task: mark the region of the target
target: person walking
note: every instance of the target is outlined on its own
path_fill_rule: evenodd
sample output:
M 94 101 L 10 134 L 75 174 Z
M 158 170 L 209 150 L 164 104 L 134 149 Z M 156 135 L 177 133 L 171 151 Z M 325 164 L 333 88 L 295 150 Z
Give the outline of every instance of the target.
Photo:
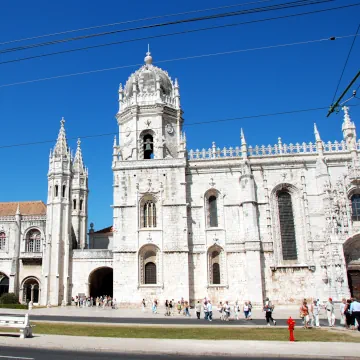
M 231 309 L 229 304 L 228 301 L 226 301 L 224 306 L 225 316 L 225 321 L 229 321 L 231 313 Z
M 208 304 L 206 300 L 203 305 L 204 316 L 204 320 L 208 320 L 209 313 L 208 312 Z
M 245 320 L 248 320 L 249 310 L 248 302 L 246 301 L 243 308 Z
M 141 308 L 142 306 L 142 312 L 145 312 L 146 304 L 145 299 L 142 299 Z
M 360 302 L 356 299 L 354 298 L 350 306 L 350 312 L 352 315 L 354 319 L 357 323 L 357 330 L 360 331 Z
M 167 299 L 165 302 L 165 316 L 169 316 L 169 303 Z
M 265 315 L 268 327 L 269 325 L 270 327 L 270 319 L 274 325 L 276 325 L 276 321 L 273 319 L 272 314 L 274 307 L 268 297 L 267 297 L 265 301 L 264 307 Z
M 325 306 L 325 307 L 327 314 L 327 316 L 329 327 L 334 327 L 335 323 L 335 318 L 336 320 L 335 313 L 334 303 L 333 305 L 332 297 L 331 299 L 330 297 Z
M 224 319 L 224 307 L 221 301 L 218 306 L 218 310 L 220 314 L 220 320 L 223 321 Z
M 348 329 L 354 330 L 354 324 L 353 317 L 350 311 L 351 301 L 352 300 L 348 299 L 345 306 L 344 312 L 346 319 L 346 323 L 345 327 Z
M 197 319 L 200 319 L 201 313 L 201 306 L 202 308 L 200 301 L 198 301 L 195 306 L 196 316 L 197 314 Z
M 178 301 L 177 308 L 179 316 L 181 313 L 182 308 L 181 303 L 182 302 Z
M 343 298 L 341 303 L 340 304 L 340 324 L 344 326 L 345 328 L 346 326 L 346 319 L 345 310 L 347 302 L 345 298 Z
M 211 321 L 212 321 L 212 305 L 210 300 L 208 300 L 207 308 L 208 310 L 208 320 Z
M 305 302 L 304 300 L 303 303 L 301 307 L 300 308 L 300 316 L 303 320 L 303 326 L 304 328 L 308 328 L 309 322 L 309 311 L 306 300 Z
M 248 320 L 252 320 L 252 305 L 251 301 L 248 301 L 249 314 L 248 315 Z
M 235 320 L 239 320 L 240 312 L 240 307 L 238 303 L 238 301 L 236 301 L 234 307 L 234 311 L 235 317 L 234 315 Z
M 320 327 L 319 319 L 320 311 L 320 304 L 315 300 L 314 300 L 311 306 L 312 322 L 312 326 L 319 327 Z
M 153 314 L 157 314 L 157 301 L 158 300 L 154 299 L 152 309 Z
M 185 316 L 191 317 L 190 316 L 189 308 L 190 306 L 188 300 L 187 302 L 186 300 L 184 304 L 185 308 Z

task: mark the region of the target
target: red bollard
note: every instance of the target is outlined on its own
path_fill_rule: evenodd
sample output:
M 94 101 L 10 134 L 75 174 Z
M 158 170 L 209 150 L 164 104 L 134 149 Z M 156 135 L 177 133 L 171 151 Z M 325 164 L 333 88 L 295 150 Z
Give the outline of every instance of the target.
M 287 319 L 288 329 L 290 334 L 289 339 L 289 341 L 295 341 L 294 334 L 294 330 L 296 322 L 290 317 L 289 317 L 288 321 Z

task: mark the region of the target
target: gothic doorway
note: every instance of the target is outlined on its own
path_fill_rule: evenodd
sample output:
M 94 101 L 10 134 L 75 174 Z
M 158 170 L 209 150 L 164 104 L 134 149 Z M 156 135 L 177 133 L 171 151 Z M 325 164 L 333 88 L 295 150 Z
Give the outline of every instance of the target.
M 352 297 L 360 298 L 360 234 L 347 240 L 344 244 L 344 254 L 347 268 L 348 282 L 350 292 Z
M 0 296 L 5 293 L 8 293 L 9 289 L 9 279 L 5 274 L 1 273 L 0 274 Z
M 28 303 L 32 300 L 32 303 L 39 303 L 39 295 L 40 289 L 38 280 L 34 278 L 28 278 L 23 282 L 22 291 L 23 289 L 22 298 L 23 303 Z
M 94 298 L 101 296 L 113 296 L 113 269 L 109 267 L 103 267 L 95 270 L 89 275 L 89 288 L 90 296 Z

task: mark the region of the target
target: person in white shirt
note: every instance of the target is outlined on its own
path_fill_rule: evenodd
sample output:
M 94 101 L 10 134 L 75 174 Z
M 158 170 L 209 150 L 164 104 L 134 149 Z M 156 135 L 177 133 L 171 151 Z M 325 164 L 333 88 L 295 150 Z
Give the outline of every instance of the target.
M 234 306 L 234 310 L 235 318 L 237 320 L 239 320 L 240 308 L 237 300 Z
M 243 309 L 245 318 L 245 320 L 248 320 L 249 310 L 248 302 L 245 302 Z
M 345 298 L 343 298 L 341 303 L 340 304 L 340 324 L 344 326 L 346 326 L 346 318 L 345 311 L 346 303 L 347 303 Z
M 320 327 L 319 319 L 320 311 L 320 305 L 317 300 L 314 300 L 312 306 L 311 304 L 312 322 L 312 326 Z
M 335 321 L 336 317 L 335 316 L 335 309 L 332 300 L 332 298 L 329 298 L 329 299 L 325 306 L 326 311 L 328 320 L 329 327 L 334 327 L 335 325 Z
M 208 300 L 207 308 L 208 310 L 208 320 L 211 321 L 212 321 L 212 305 L 210 300 Z
M 354 298 L 350 306 L 350 312 L 355 319 L 358 325 L 358 331 L 360 331 L 360 302 L 356 299 Z
M 227 300 L 225 303 L 225 321 L 229 321 L 230 315 L 230 306 Z

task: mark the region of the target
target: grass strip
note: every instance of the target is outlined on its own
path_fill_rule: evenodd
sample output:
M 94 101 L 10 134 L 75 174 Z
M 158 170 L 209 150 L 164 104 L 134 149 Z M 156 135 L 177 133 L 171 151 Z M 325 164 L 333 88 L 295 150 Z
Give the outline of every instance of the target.
M 166 339 L 183 339 L 206 340 L 248 340 L 281 341 L 288 341 L 289 333 L 287 329 L 281 328 L 220 328 L 222 327 L 202 328 L 187 327 L 185 328 L 177 328 L 114 326 L 89 325 L 79 324 L 67 324 L 47 323 L 43 322 L 39 323 L 33 322 L 37 325 L 33 330 L 34 334 L 64 335 L 71 336 L 103 337 L 122 338 L 143 338 Z M 341 333 L 322 329 L 295 329 L 295 337 L 296 341 L 311 342 L 360 342 L 360 337 L 354 336 L 345 332 Z M 0 332 L 14 332 L 11 330 L 19 331 L 15 329 L 0 328 Z

